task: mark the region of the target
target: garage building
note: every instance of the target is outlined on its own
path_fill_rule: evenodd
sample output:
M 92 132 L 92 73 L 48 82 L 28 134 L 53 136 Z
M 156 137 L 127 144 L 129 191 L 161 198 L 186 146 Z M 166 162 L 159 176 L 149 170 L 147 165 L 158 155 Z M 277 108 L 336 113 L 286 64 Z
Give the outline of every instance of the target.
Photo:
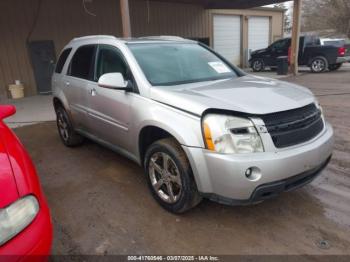
M 0 17 L 0 100 L 9 96 L 8 85 L 20 80 L 25 85 L 25 96 L 51 93 L 50 79 L 56 59 L 64 45 L 75 37 L 97 34 L 105 34 L 121 36 L 123 30 L 119 0 L 33 0 L 29 1 L 17 0 L 1 0 L 0 9 L 2 13 Z M 249 51 L 265 47 L 275 40 L 283 37 L 283 20 L 284 10 L 276 8 L 230 9 L 221 9 L 209 8 L 199 4 L 190 4 L 183 1 L 176 2 L 143 0 L 129 0 L 130 20 L 133 37 L 152 35 L 175 35 L 198 40 L 208 44 L 233 63 L 242 67 L 247 66 Z

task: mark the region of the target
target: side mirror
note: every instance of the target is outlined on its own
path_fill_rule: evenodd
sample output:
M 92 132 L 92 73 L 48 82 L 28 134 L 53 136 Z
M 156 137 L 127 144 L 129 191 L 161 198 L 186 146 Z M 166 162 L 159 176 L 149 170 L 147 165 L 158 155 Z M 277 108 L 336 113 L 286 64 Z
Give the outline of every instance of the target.
M 10 105 L 0 105 L 0 121 L 15 114 L 16 112 L 16 108 L 14 106 Z
M 131 88 L 129 82 L 125 80 L 122 74 L 120 73 L 108 73 L 101 76 L 98 81 L 98 84 L 100 87 L 113 89 L 120 90 L 127 90 L 125 91 L 131 90 Z

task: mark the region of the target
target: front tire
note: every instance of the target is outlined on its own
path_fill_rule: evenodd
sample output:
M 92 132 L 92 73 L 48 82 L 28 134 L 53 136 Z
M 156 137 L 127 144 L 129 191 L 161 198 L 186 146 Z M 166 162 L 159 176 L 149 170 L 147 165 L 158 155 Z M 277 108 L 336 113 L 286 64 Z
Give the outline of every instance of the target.
M 150 146 L 145 154 L 144 165 L 146 175 L 149 187 L 155 200 L 166 210 L 176 214 L 183 213 L 188 210 L 199 204 L 202 199 L 199 194 L 193 176 L 192 169 L 184 151 L 176 140 L 171 138 L 168 138 L 157 141 Z
M 57 108 L 56 113 L 56 121 L 59 134 L 62 141 L 65 146 L 69 147 L 73 147 L 81 145 L 83 143 L 84 139 L 83 137 L 76 133 L 70 120 L 66 111 L 63 107 L 62 108 L 61 106 Z
M 311 60 L 310 67 L 312 72 L 315 73 L 321 73 L 325 71 L 328 67 L 328 62 L 326 58 L 322 56 L 317 56 L 319 57 L 315 57 Z
M 251 63 L 251 68 L 252 68 L 254 72 L 260 72 L 265 70 L 265 65 L 263 60 L 261 59 L 254 59 Z
M 339 69 L 342 65 L 342 63 L 337 63 L 339 64 L 333 64 L 329 65 L 328 69 L 331 71 L 335 71 Z

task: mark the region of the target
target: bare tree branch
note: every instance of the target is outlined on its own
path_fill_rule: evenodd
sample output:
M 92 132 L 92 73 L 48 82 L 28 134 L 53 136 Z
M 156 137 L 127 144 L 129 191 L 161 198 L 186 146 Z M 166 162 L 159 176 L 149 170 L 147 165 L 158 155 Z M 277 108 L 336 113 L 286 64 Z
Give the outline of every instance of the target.
M 345 35 L 350 37 L 350 0 L 304 0 L 303 13 L 302 31 L 306 32 L 311 31 L 327 30 L 329 29 L 334 30 L 335 33 Z

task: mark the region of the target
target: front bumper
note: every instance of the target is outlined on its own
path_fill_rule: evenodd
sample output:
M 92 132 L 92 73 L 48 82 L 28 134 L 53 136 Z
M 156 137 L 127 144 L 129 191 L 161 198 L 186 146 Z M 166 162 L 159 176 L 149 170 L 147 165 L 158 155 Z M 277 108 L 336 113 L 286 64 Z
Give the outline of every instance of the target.
M 325 168 L 331 159 L 331 155 L 327 160 L 318 167 L 295 176 L 282 180 L 261 185 L 256 188 L 249 199 L 245 200 L 239 200 L 227 198 L 216 194 L 202 194 L 202 196 L 216 202 L 228 205 L 248 205 L 258 203 L 271 198 L 275 197 L 284 192 L 292 191 L 305 185 L 313 181 L 321 172 Z
M 343 63 L 350 62 L 350 56 L 346 56 L 342 57 L 338 57 L 336 61 L 337 65 L 339 63 Z
M 268 152 L 260 153 L 236 155 L 214 153 L 205 149 L 199 148 L 183 147 L 188 157 L 191 164 L 198 189 L 204 196 L 216 201 L 223 202 L 229 204 L 241 204 L 258 202 L 276 195 L 281 192 L 291 190 L 310 182 L 325 166 L 328 162 L 332 153 L 333 141 L 333 128 L 327 123 L 325 128 L 319 136 L 304 144 L 281 150 L 276 150 Z M 248 179 L 245 174 L 246 170 L 252 167 L 260 169 L 260 178 L 252 180 Z

